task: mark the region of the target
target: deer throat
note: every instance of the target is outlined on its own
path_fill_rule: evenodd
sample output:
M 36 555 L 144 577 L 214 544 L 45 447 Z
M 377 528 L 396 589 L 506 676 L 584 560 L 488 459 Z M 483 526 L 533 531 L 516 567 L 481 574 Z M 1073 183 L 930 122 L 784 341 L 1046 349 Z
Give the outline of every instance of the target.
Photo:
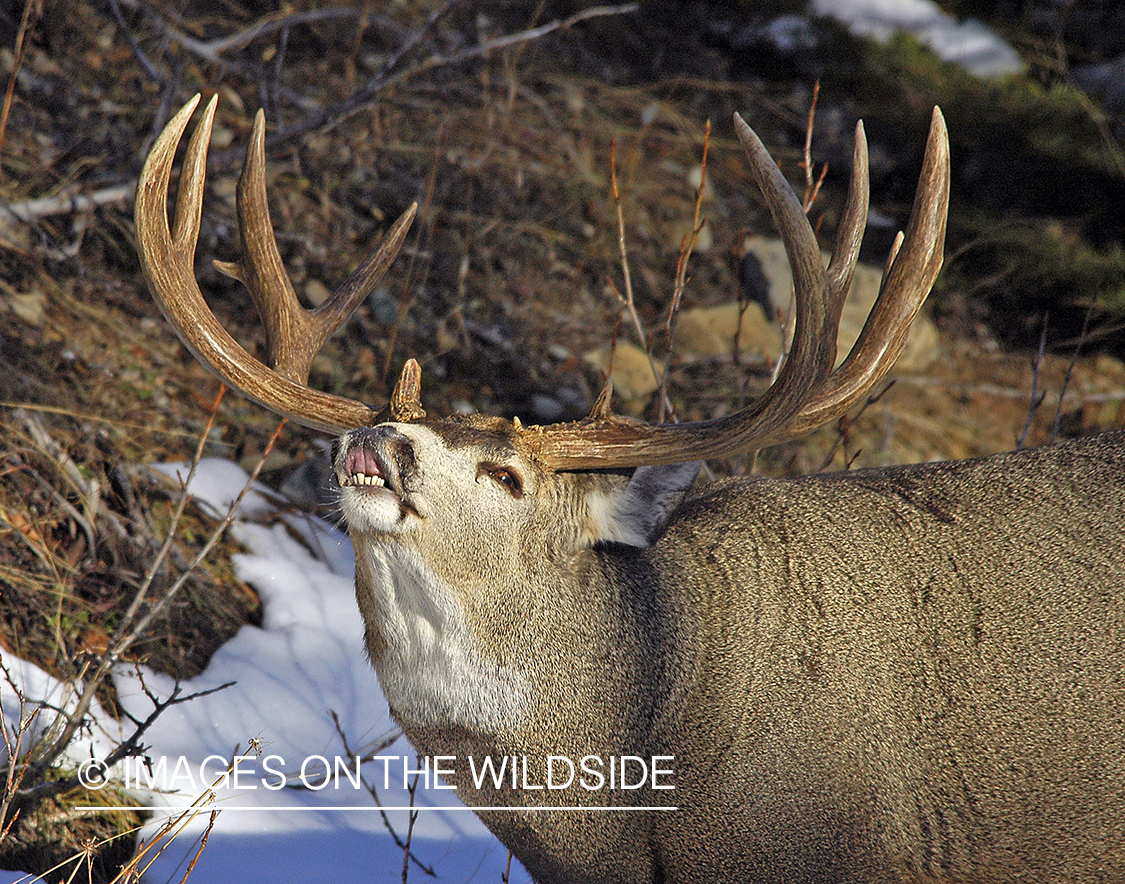
M 513 666 L 496 661 L 477 637 L 454 590 L 437 577 L 414 553 L 398 544 L 370 544 L 356 548 L 356 596 L 365 623 L 367 648 L 389 705 L 401 723 L 438 729 L 456 727 L 477 731 L 496 732 L 516 725 L 527 717 L 532 706 L 532 687 L 525 676 Z

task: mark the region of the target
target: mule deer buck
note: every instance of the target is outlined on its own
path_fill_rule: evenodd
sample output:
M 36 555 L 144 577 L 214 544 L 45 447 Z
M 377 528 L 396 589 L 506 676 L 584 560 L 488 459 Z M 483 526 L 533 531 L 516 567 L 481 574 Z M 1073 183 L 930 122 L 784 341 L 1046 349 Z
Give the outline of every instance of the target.
M 794 438 L 841 415 L 886 375 L 940 267 L 948 198 L 949 150 L 941 113 L 934 113 L 913 216 L 894 249 L 867 327 L 847 359 L 833 371 L 836 329 L 867 215 L 867 160 L 862 128 L 858 126 L 850 194 L 827 270 L 800 204 L 748 125 L 734 119 L 752 174 L 786 242 L 794 272 L 798 317 L 792 350 L 774 385 L 755 403 L 728 418 L 681 425 L 652 425 L 611 415 L 605 396 L 584 421 L 540 427 L 484 416 L 432 418 L 420 406 L 418 365 L 411 360 L 381 410 L 306 387 L 312 355 L 363 298 L 397 252 L 415 212 L 412 206 L 338 294 L 316 312 L 300 308 L 280 262 L 265 203 L 262 113 L 258 113 L 237 194 L 244 258 L 222 269 L 246 283 L 266 326 L 269 368 L 247 353 L 223 330 L 203 300 L 193 269 L 214 100 L 189 142 L 171 230 L 166 207 L 171 165 L 198 96 L 172 119 L 150 153 L 138 187 L 135 224 L 142 266 L 152 292 L 187 347 L 222 380 L 272 410 L 318 430 L 341 433 L 333 459 L 356 558 L 356 591 L 369 653 L 393 713 L 421 754 L 443 757 L 460 795 L 541 882 L 1124 881 L 1125 870 L 1125 436 L 1119 433 L 982 459 L 781 480 L 742 477 L 691 489 L 699 462 Z M 505 775 L 475 783 L 470 766 L 488 757 Z

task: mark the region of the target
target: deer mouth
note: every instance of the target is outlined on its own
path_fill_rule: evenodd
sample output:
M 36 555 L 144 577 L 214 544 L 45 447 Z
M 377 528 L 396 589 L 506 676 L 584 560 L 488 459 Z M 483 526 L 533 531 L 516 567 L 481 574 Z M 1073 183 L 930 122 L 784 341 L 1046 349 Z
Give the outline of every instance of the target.
M 337 479 L 342 488 L 366 488 L 384 490 L 398 496 L 398 491 L 394 486 L 392 469 L 378 451 L 361 443 L 347 451 L 337 471 Z
M 349 451 L 346 455 L 338 479 L 341 487 L 373 487 L 386 488 L 388 483 L 388 472 L 377 452 L 361 445 Z
M 351 531 L 366 534 L 390 534 L 402 531 L 406 517 L 419 516 L 407 488 L 416 470 L 414 458 L 409 439 L 388 424 L 375 427 L 355 429 L 336 439 L 333 458 L 336 478 L 341 491 L 341 511 Z

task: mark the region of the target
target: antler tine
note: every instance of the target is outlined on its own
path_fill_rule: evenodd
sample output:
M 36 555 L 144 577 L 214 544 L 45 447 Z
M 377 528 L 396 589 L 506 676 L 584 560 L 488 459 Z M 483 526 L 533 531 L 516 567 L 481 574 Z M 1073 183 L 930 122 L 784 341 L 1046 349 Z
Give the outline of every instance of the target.
M 775 163 L 751 128 L 736 114 L 733 122 L 749 162 L 751 174 L 759 188 L 785 244 L 793 274 L 797 322 L 791 351 L 775 383 L 756 402 L 727 418 L 684 424 L 651 425 L 612 415 L 576 423 L 533 428 L 526 439 L 539 460 L 555 469 L 603 468 L 680 462 L 728 456 L 755 448 L 787 427 L 817 384 L 826 377 L 834 362 L 836 333 L 843 291 L 832 290 L 816 240 L 801 204 Z M 845 269 L 839 275 L 850 276 L 849 262 L 854 262 L 855 246 L 848 242 L 838 247 L 837 266 Z M 850 201 L 849 219 L 865 201 L 861 185 Z
M 301 306 L 282 263 L 270 217 L 266 192 L 264 149 L 265 115 L 260 109 L 255 117 L 245 160 L 236 193 L 243 259 L 237 263 L 215 262 L 218 269 L 240 280 L 250 292 L 265 327 L 270 367 L 280 375 L 298 384 L 306 384 L 312 360 L 323 344 L 347 319 L 368 294 L 396 256 L 416 212 L 416 204 L 408 208 L 392 227 L 379 247 L 330 299 L 314 310 L 307 310 Z
M 412 205 L 395 224 L 379 248 L 320 311 L 306 311 L 298 305 L 280 261 L 270 226 L 264 193 L 260 121 L 256 122 L 247 164 L 258 168 L 242 175 L 238 195 L 240 222 L 246 258 L 237 265 L 223 265 L 223 269 L 246 281 L 266 325 L 275 372 L 245 351 L 223 328 L 207 305 L 194 276 L 194 254 L 199 231 L 206 166 L 206 155 L 217 102 L 213 97 L 189 143 L 182 171 L 172 230 L 168 227 L 166 204 L 171 168 L 177 146 L 198 103 L 198 94 L 173 117 L 153 146 L 139 178 L 135 208 L 137 244 L 142 268 L 153 296 L 179 336 L 195 357 L 226 383 L 275 412 L 314 429 L 335 433 L 372 423 L 377 413 L 363 403 L 304 387 L 310 361 L 321 344 L 346 318 L 390 263 L 403 240 L 417 207 Z
M 909 331 L 942 266 L 950 187 L 950 161 L 948 135 L 941 109 L 934 107 L 914 205 L 905 235 L 899 234 L 892 248 L 877 299 L 860 335 L 848 356 L 809 400 L 783 434 L 772 439 L 773 443 L 800 437 L 846 413 L 884 377 L 901 353 Z
M 558 470 L 668 463 L 727 456 L 799 436 L 843 413 L 884 376 L 900 353 L 908 330 L 941 267 L 949 184 L 948 140 L 941 114 L 936 108 L 916 202 L 903 247 L 893 252 L 879 298 L 857 344 L 842 365 L 825 381 L 833 358 L 840 314 L 854 268 L 866 220 L 868 201 L 867 149 L 862 125 L 857 125 L 850 190 L 827 272 L 823 267 L 815 238 L 795 195 L 750 128 L 736 115 L 735 128 L 750 160 L 750 171 L 763 194 L 786 246 L 793 273 L 798 324 L 793 347 L 777 381 L 755 404 L 727 418 L 687 424 L 654 426 L 613 416 L 539 429 L 528 441 L 541 460 Z
M 850 287 L 865 231 L 869 206 L 869 167 L 868 148 L 863 125 L 860 120 L 856 125 L 851 176 L 847 198 L 838 228 L 829 264 L 826 273 L 837 312 L 834 318 L 834 326 L 838 328 L 839 316 Z

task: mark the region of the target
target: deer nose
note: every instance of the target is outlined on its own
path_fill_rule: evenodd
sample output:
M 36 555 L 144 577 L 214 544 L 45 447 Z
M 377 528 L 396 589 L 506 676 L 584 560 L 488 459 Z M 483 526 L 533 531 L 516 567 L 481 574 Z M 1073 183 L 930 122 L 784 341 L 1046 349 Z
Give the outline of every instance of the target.
M 363 427 L 348 432 L 340 439 L 347 440 L 348 445 L 357 445 L 362 444 L 376 446 L 380 444 L 409 444 L 409 438 L 394 427 L 388 424 L 383 424 L 373 427 Z
M 345 452 L 357 446 L 364 446 L 376 449 L 384 449 L 390 446 L 410 446 L 409 438 L 390 425 L 382 424 L 374 427 L 363 427 L 352 430 L 336 438 L 332 444 L 332 459 L 335 463 L 341 452 Z

